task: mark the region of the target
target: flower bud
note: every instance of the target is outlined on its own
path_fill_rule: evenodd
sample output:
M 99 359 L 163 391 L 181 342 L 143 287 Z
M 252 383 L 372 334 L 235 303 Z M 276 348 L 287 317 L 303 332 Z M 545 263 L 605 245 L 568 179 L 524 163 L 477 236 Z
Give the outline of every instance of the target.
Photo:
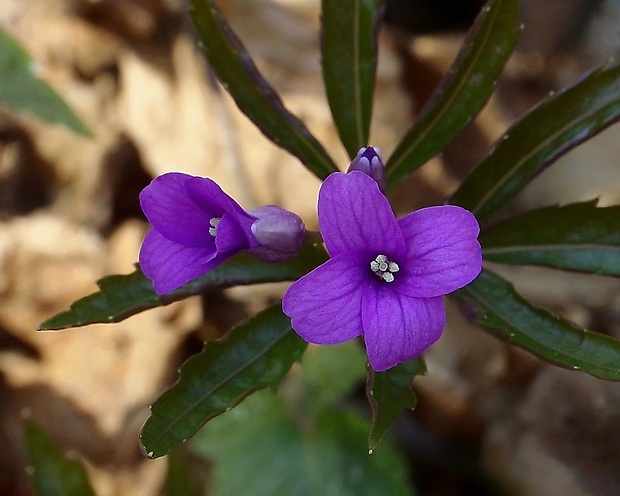
M 385 169 L 379 148 L 373 147 L 365 147 L 360 149 L 360 150 L 355 158 L 351 163 L 347 171 L 350 172 L 355 170 L 363 172 L 374 179 L 379 186 L 381 192 L 385 193 L 386 187 L 386 180 Z
M 250 253 L 261 261 L 274 262 L 295 256 L 304 244 L 306 237 L 305 225 L 298 215 L 274 205 L 266 205 L 258 208 L 248 213 L 257 219 L 251 226 L 252 234 L 260 246 L 251 249 Z

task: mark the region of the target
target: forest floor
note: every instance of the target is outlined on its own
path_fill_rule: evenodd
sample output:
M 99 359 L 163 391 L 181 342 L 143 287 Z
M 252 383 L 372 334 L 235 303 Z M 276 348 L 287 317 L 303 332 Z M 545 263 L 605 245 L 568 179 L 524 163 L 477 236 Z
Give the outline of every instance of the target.
M 80 454 L 99 496 L 154 496 L 162 493 L 167 462 L 146 460 L 138 448 L 137 436 L 154 398 L 175 380 L 178 367 L 204 339 L 220 336 L 234 324 L 282 294 L 283 285 L 240 288 L 148 311 L 122 322 L 56 332 L 37 332 L 37 325 L 97 289 L 95 281 L 108 274 L 132 272 L 147 225 L 138 205 L 138 193 L 156 175 L 173 170 L 212 177 L 247 209 L 272 202 L 300 214 L 309 228 L 316 228 L 316 195 L 319 184 L 296 160 L 267 140 L 240 112 L 211 75 L 196 45 L 182 0 L 3 0 L 0 4 L 0 25 L 20 40 L 40 64 L 40 72 L 93 130 L 93 138 L 81 137 L 65 129 L 7 109 L 0 110 L 0 446 L 0 494 L 29 495 L 21 423 L 25 415 L 34 419 L 61 448 Z M 443 446 L 472 447 L 476 465 L 497 482 L 503 494 L 580 496 L 620 494 L 620 386 L 579 373 L 554 368 L 475 329 L 450 308 L 450 323 L 442 340 L 427 353 L 428 375 L 417 380 L 418 406 L 414 419 Z M 568 7 L 561 12 L 542 12 L 545 2 L 524 2 L 525 33 L 518 51 L 511 60 L 486 111 L 439 157 L 432 160 L 396 190 L 391 200 L 399 214 L 442 201 L 516 117 L 552 90 L 557 90 L 617 54 L 620 13 L 613 9 L 577 18 Z M 279 91 L 287 107 L 299 115 L 343 169 L 349 164 L 333 126 L 323 90 L 318 49 L 319 2 L 299 0 L 229 0 L 218 3 L 272 85 Z M 463 33 L 434 33 L 416 36 L 388 27 L 382 31 L 372 139 L 387 157 L 456 55 Z M 520 212 L 537 206 L 599 198 L 606 205 L 620 202 L 620 128 L 613 127 L 565 157 L 536 180 L 510 208 Z M 620 281 L 600 277 L 557 274 L 551 271 L 524 269 L 504 272 L 522 293 L 590 329 L 620 338 Z M 443 465 L 422 449 L 417 461 L 431 471 L 420 481 L 421 495 L 466 495 L 464 476 L 449 467 L 449 477 L 434 478 Z M 588 2 L 571 1 L 584 9 Z

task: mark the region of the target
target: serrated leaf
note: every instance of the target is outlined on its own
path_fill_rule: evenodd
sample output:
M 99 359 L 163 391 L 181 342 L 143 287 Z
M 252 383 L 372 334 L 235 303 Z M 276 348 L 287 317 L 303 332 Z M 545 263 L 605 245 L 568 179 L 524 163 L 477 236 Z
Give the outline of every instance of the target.
M 578 328 L 566 320 L 532 304 L 520 296 L 508 281 L 485 269 L 474 282 L 453 294 L 463 302 L 463 313 L 471 320 L 481 325 L 500 338 L 524 349 L 555 365 L 570 369 L 579 370 L 600 378 L 615 381 L 620 381 L 620 341 L 605 335 Z
M 519 0 L 496 0 L 488 3 L 482 10 L 470 31 L 456 60 L 426 106 L 410 128 L 386 163 L 388 186 L 393 186 L 408 173 L 412 171 L 440 152 L 480 111 L 494 90 L 496 80 L 516 45 L 521 31 L 519 24 Z
M 534 210 L 504 221 L 483 232 L 480 238 L 486 260 L 510 264 L 547 266 L 565 270 L 589 272 L 620 277 L 620 206 L 597 208 L 597 200 L 579 203 L 562 206 L 555 206 Z
M 384 435 L 395 420 L 406 409 L 411 409 L 415 408 L 417 400 L 416 396 L 412 389 L 412 383 L 415 376 L 426 374 L 426 368 L 423 357 L 411 361 L 402 363 L 384 372 L 375 372 L 369 367 L 366 393 L 372 409 L 372 427 L 368 442 L 370 451 L 376 449 Z
M 332 115 L 342 142 L 350 157 L 354 158 L 361 147 L 367 146 L 371 119 L 377 56 L 377 37 L 384 4 L 384 0 L 344 0 L 340 1 L 322 0 L 322 36 L 321 40 L 323 76 L 328 100 Z
M 509 202 L 538 174 L 562 155 L 620 119 L 620 66 L 613 67 L 597 69 L 571 87 L 546 99 L 517 122 L 496 143 L 490 153 L 469 175 L 449 201 L 464 207 L 473 212 L 481 220 Z
M 0 29 L 0 104 L 5 104 L 19 111 L 26 111 L 48 122 L 61 124 L 77 133 L 87 136 L 92 136 L 91 132 L 57 93 L 43 80 L 36 76 L 36 64 L 18 41 Z
M 37 496 L 95 496 L 94 492 L 83 467 L 78 461 L 67 458 L 42 430 L 33 421 L 26 421 L 24 425 L 25 438 L 29 461 L 32 471 L 32 484 Z
M 95 323 L 105 323 L 118 322 L 143 311 L 184 299 L 190 296 L 228 287 L 269 282 L 295 280 L 325 261 L 327 256 L 323 247 L 308 242 L 297 257 L 279 262 L 271 263 L 263 263 L 246 254 L 240 254 L 202 276 L 190 282 L 177 290 L 161 296 L 155 293 L 150 280 L 146 278 L 138 267 L 132 274 L 107 276 L 98 281 L 99 291 L 74 302 L 69 309 L 54 316 L 39 325 L 38 330 L 55 330 L 83 326 Z
M 201 47 L 221 83 L 233 98 L 240 109 L 261 131 L 265 136 L 297 157 L 309 170 L 322 179 L 331 173 L 338 170 L 333 161 L 321 145 L 300 120 L 286 109 L 280 97 L 259 72 L 246 49 L 227 23 L 213 0 L 192 0 L 190 10 L 191 16 L 201 41 Z
M 231 412 L 215 419 L 201 430 L 192 441 L 191 447 L 214 462 L 213 485 L 208 493 L 217 496 L 374 496 L 378 495 L 401 496 L 412 495 L 404 461 L 389 444 L 370 457 L 365 446 L 368 424 L 358 413 L 338 411 L 323 411 L 318 417 L 306 416 L 313 397 L 309 395 L 291 405 L 286 404 L 281 395 L 275 396 L 261 390 L 249 398 Z M 291 413 L 298 413 L 294 418 Z
M 277 387 L 291 367 L 302 355 L 307 345 L 291 328 L 289 319 L 282 312 L 279 304 L 268 308 L 236 327 L 225 340 L 207 343 L 203 351 L 191 357 L 181 368 L 178 382 L 160 396 L 152 406 L 151 413 L 140 433 L 140 442 L 144 453 L 150 458 L 156 458 L 166 454 L 175 446 L 183 442 L 195 434 L 199 428 L 211 419 L 233 407 L 257 389 Z

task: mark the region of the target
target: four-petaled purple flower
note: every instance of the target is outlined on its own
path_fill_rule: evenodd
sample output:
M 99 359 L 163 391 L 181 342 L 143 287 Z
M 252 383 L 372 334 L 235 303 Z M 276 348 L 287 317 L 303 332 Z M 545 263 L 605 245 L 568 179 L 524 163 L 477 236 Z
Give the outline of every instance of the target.
M 418 357 L 439 338 L 445 325 L 446 316 L 442 296 L 465 286 L 480 273 L 482 261 L 481 248 L 477 240 L 479 225 L 471 212 L 456 206 L 438 206 L 421 209 L 397 220 L 386 197 L 382 194 L 376 181 L 363 172 L 353 171 L 347 174 L 334 173 L 327 178 L 320 189 L 318 203 L 319 228 L 330 259 L 291 285 L 283 299 L 283 312 L 291 318 L 293 329 L 308 342 L 319 344 L 336 344 L 363 335 L 370 364 L 375 371 L 383 371 L 405 361 Z
M 210 179 L 179 173 L 168 173 L 154 179 L 140 194 L 140 203 L 147 218 L 153 227 L 147 234 L 140 249 L 139 264 L 144 274 L 152 280 L 156 293 L 163 294 L 176 289 L 220 264 L 242 250 L 247 250 L 261 260 L 275 261 L 295 255 L 304 243 L 306 234 L 303 223 L 298 215 L 275 206 L 262 207 L 253 212 L 247 212 Z

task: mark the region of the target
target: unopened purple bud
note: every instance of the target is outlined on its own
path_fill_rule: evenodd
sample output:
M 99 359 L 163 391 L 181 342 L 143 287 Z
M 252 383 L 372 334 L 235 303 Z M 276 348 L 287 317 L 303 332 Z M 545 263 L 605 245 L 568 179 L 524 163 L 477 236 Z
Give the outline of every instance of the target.
M 273 262 L 296 256 L 306 240 L 306 231 L 303 222 L 299 216 L 294 213 L 273 205 L 266 205 L 258 208 L 248 213 L 258 219 L 251 226 L 252 234 L 260 246 L 251 249 L 250 254 L 263 261 Z
M 381 191 L 385 193 L 386 187 L 386 180 L 385 169 L 379 148 L 373 147 L 365 147 L 360 149 L 357 155 L 348 168 L 347 172 L 356 171 L 361 171 L 374 179 L 377 183 Z

